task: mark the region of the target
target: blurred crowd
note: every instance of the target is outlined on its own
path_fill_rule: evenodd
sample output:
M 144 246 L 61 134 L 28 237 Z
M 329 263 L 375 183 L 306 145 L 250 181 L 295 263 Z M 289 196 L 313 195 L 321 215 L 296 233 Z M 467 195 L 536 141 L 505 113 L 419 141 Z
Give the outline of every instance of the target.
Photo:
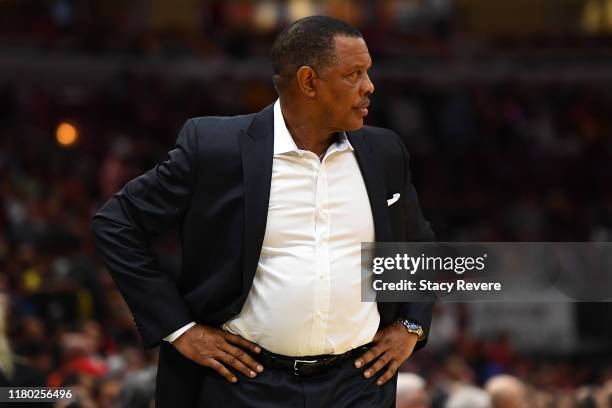
M 161 1 L 133 1 L 0 1 L 0 59 L 8 56 L 2 50 L 17 49 L 39 55 L 57 51 L 69 61 L 69 53 L 159 57 L 172 60 L 186 54 L 202 58 L 202 66 L 216 58 L 224 63 L 247 64 L 249 57 L 265 57 L 272 39 L 282 24 L 300 13 L 328 12 L 362 27 L 375 60 L 372 78 L 376 88 L 367 122 L 397 131 L 411 154 L 411 169 L 424 211 L 441 241 L 612 241 L 612 190 L 609 185 L 612 157 L 612 97 L 609 78 L 528 81 L 515 76 L 491 78 L 473 71 L 467 80 L 456 77 L 431 78 L 375 69 L 380 59 L 405 64 L 404 56 L 449 53 L 447 37 L 454 23 L 451 1 L 356 2 L 349 8 L 345 2 L 291 1 L 235 2 L 179 0 L 182 5 L 201 4 L 197 16 L 177 14 L 178 7 L 165 13 Z M 57 81 L 39 78 L 0 82 L 0 385 L 73 386 L 82 407 L 152 407 L 157 350 L 143 350 L 131 314 L 93 248 L 88 225 L 95 211 L 126 182 L 164 160 L 183 122 L 193 116 L 239 114 L 257 111 L 276 99 L 270 80 L 259 73 L 237 77 L 223 70 L 201 79 L 161 77 L 153 73 L 131 71 L 129 67 L 106 79 L 94 81 Z M 609 304 L 573 304 L 578 344 L 564 354 L 521 349 L 521 327 L 490 337 L 477 336 L 469 329 L 473 314 L 462 305 L 443 305 L 436 309 L 430 344 L 405 363 L 398 387 L 398 407 L 409 408 L 612 407 L 612 329 L 609 324 Z M 176 275 L 181 252 L 174 232 L 154 243 L 161 269 Z M 191 30 L 151 30 L 165 14 Z M 534 316 L 544 333 L 549 323 Z
M 114 55 L 154 57 L 198 56 L 208 59 L 238 59 L 267 56 L 273 38 L 286 24 L 306 15 L 322 14 L 334 16 L 357 26 L 368 36 L 372 48 L 394 53 L 402 53 L 402 47 L 394 46 L 394 40 L 403 37 L 405 42 L 407 33 L 419 33 L 418 41 L 411 41 L 412 45 L 434 51 L 444 43 L 440 40 L 449 32 L 452 2 L 448 0 L 422 1 L 398 0 L 376 1 L 269 0 L 259 1 L 179 0 L 172 3 L 155 0 L 138 0 L 127 2 L 100 0 L 6 0 L 0 4 L 0 46 L 17 46 L 22 51 L 33 50 L 62 53 L 76 52 L 91 55 Z
M 611 0 L 582 0 L 532 1 L 498 0 L 494 3 L 484 0 L 244 0 L 234 1 L 212 0 L 176 0 L 171 3 L 161 0 L 135 0 L 128 2 L 112 0 L 5 0 L 0 3 L 0 47 L 19 54 L 33 51 L 59 55 L 78 54 L 93 56 L 136 56 L 150 60 L 193 56 L 211 61 L 242 60 L 257 57 L 267 58 L 270 45 L 278 31 L 289 23 L 307 15 L 322 14 L 337 17 L 358 27 L 368 40 L 369 47 L 376 60 L 407 58 L 411 60 L 472 54 L 477 58 L 483 57 L 483 46 L 496 45 L 496 55 L 509 54 L 540 55 L 556 60 L 552 52 L 562 52 L 575 58 L 609 58 L 610 34 L 612 30 Z
M 153 394 L 156 352 L 143 352 L 131 315 L 105 268 L 94 254 L 89 233 L 89 220 L 98 207 L 127 181 L 163 160 L 183 121 L 195 115 L 250 113 L 275 100 L 271 85 L 253 80 L 167 83 L 156 78 L 125 74 L 104 85 L 83 84 L 67 86 L 8 84 L 0 86 L 0 193 L 3 199 L 0 214 L 0 287 L 4 294 L 4 327 L 13 358 L 0 361 L 4 384 L 68 385 L 79 388 L 84 406 L 147 406 Z M 424 83 L 396 82 L 380 78 L 368 122 L 393 129 L 403 137 L 412 155 L 413 176 L 425 211 L 442 241 L 576 241 L 609 240 L 612 226 L 612 194 L 606 182 L 612 150 L 608 110 L 612 97 L 593 85 L 536 86 L 478 83 L 442 87 Z M 531 406 L 604 406 L 572 401 L 600 400 L 610 389 L 609 347 L 592 351 L 591 355 L 539 356 L 522 355 L 513 349 L 514 333 L 498 338 L 476 338 L 466 329 L 470 313 L 448 313 L 448 304 L 434 320 L 453 329 L 433 327 L 432 338 L 446 337 L 445 344 L 432 345 L 416 355 L 405 368 L 424 377 L 427 400 L 434 407 L 474 407 L 478 405 L 449 405 L 457 392 L 468 399 L 485 392 L 471 387 L 484 386 L 492 376 L 508 372 L 526 383 L 541 401 L 554 401 Z M 177 273 L 179 252 L 174 234 L 155 243 L 162 268 Z M 582 325 L 595 318 L 591 333 L 609 342 L 602 305 L 592 305 L 589 313 L 580 315 Z M 71 123 L 79 137 L 70 145 L 59 144 L 56 131 L 61 122 Z
M 425 380 L 417 374 L 402 372 L 398 378 L 397 408 L 427 408 L 434 407 L 457 408 L 542 408 L 546 407 L 565 408 L 585 407 L 594 408 L 612 406 L 612 380 L 607 381 L 603 386 L 584 386 L 562 393 L 552 393 L 527 384 L 514 376 L 506 374 L 500 374 L 492 377 L 481 387 L 477 387 L 470 383 L 452 376 L 446 376 L 442 382 L 430 387 Z

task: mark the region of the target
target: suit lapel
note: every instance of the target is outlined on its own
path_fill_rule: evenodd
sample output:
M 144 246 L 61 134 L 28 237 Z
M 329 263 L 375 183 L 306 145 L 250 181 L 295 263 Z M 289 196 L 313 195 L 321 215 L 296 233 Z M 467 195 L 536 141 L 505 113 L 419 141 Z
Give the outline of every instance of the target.
M 393 240 L 389 217 L 382 165 L 367 142 L 364 130 L 362 129 L 356 131 L 346 132 L 349 140 L 355 151 L 356 156 L 367 190 L 373 217 L 375 232 L 375 238 L 376 242 L 388 242 Z
M 273 105 L 270 105 L 256 114 L 248 130 L 241 134 L 241 153 L 245 193 L 244 245 L 245 249 L 243 263 L 243 297 L 247 294 L 252 283 L 257 266 L 265 232 L 269 202 L 272 172 L 274 131 L 273 118 Z
M 375 242 L 391 242 L 393 240 L 387 203 L 386 191 L 384 182 L 383 167 L 367 142 L 364 130 L 362 129 L 352 132 L 347 132 L 347 136 L 353 147 L 367 190 L 373 217 L 375 232 Z M 387 302 L 377 302 L 377 307 L 381 316 L 380 327 L 387 325 L 395 315 L 395 304 Z M 379 295 L 377 292 L 377 300 Z

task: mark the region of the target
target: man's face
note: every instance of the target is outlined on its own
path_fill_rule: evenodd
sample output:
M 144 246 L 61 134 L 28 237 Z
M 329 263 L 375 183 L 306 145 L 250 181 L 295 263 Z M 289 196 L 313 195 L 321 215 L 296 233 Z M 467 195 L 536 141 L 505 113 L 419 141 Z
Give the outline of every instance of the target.
M 365 41 L 361 38 L 338 35 L 335 40 L 336 63 L 319 74 L 321 85 L 317 90 L 316 98 L 319 105 L 321 115 L 324 126 L 334 131 L 356 130 L 362 127 L 364 118 L 368 113 L 369 95 L 373 93 L 374 87 L 367 73 L 372 63 Z

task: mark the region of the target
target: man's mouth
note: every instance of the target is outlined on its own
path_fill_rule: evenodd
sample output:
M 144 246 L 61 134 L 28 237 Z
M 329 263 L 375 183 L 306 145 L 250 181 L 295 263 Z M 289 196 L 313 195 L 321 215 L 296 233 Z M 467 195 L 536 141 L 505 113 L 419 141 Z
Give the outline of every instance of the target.
M 367 116 L 368 114 L 368 112 L 369 102 L 365 104 L 363 104 L 355 108 L 354 109 L 358 110 L 363 116 Z

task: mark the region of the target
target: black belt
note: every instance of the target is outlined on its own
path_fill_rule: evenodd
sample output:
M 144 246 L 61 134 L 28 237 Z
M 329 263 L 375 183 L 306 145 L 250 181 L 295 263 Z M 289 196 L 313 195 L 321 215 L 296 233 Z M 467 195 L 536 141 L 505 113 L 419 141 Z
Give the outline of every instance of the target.
M 256 358 L 266 367 L 273 367 L 287 370 L 297 376 L 307 377 L 322 374 L 339 363 L 351 357 L 360 355 L 364 353 L 372 346 L 368 344 L 337 355 L 326 355 L 299 357 L 291 357 L 273 353 L 263 348 L 260 354 Z

